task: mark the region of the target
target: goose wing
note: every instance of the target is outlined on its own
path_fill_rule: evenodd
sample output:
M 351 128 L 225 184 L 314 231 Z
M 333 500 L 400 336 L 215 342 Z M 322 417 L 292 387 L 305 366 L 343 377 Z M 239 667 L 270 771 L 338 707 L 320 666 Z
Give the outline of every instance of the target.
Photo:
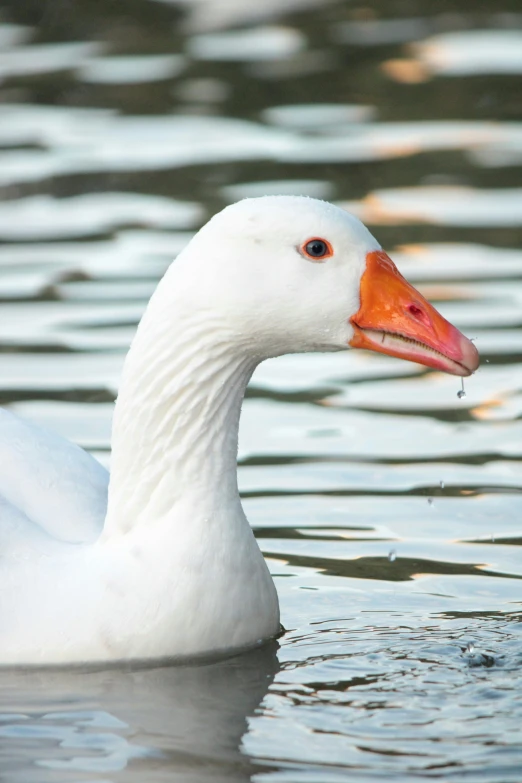
M 109 474 L 101 464 L 81 448 L 58 435 L 22 419 L 4 409 L 0 409 L 0 531 L 15 528 L 20 534 L 26 527 L 28 536 L 37 528 L 56 540 L 73 543 L 92 541 L 98 537 L 102 529 L 106 511 Z

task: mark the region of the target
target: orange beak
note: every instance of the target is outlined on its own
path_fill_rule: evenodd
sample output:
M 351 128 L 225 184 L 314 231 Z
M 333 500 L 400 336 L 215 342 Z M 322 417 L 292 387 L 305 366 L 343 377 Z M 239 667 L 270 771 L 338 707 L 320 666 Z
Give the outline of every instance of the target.
M 474 345 L 457 329 L 440 315 L 432 305 L 404 279 L 386 253 L 382 250 L 368 253 L 366 259 L 366 268 L 362 276 L 360 286 L 360 309 L 350 320 L 354 330 L 354 335 L 350 342 L 351 347 L 367 349 L 416 362 L 457 376 L 470 376 L 479 366 L 479 354 Z

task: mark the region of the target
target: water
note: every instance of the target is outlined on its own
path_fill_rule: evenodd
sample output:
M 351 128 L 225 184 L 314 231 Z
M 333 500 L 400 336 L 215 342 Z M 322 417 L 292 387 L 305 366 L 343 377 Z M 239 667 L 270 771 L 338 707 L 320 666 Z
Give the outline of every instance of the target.
M 265 193 L 301 193 L 340 202 L 362 216 L 405 273 L 454 323 L 477 340 L 483 366 L 467 383 L 465 398 L 456 399 L 455 379 L 386 357 L 359 353 L 286 357 L 263 365 L 252 379 L 241 425 L 239 480 L 245 507 L 278 586 L 286 634 L 276 646 L 216 664 L 178 669 L 0 674 L 0 778 L 37 783 L 92 781 L 243 781 L 290 782 L 463 780 L 484 783 L 520 781 L 522 764 L 521 453 L 522 431 L 522 321 L 520 40 L 522 24 L 518 3 L 502 0 L 491 11 L 473 10 L 462 0 L 438 10 L 426 1 L 409 5 L 305 0 L 254 4 L 203 0 L 92 5 L 4 0 L 0 20 L 0 398 L 4 405 L 73 439 L 107 463 L 112 409 L 124 354 L 146 301 L 169 262 L 204 219 L 233 199 Z

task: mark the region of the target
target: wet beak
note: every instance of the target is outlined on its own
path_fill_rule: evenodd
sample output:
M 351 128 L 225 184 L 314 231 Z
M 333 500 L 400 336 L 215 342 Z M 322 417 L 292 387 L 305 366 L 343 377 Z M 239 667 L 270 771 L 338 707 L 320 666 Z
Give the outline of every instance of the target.
M 432 305 L 403 278 L 391 260 L 384 251 L 375 251 L 367 254 L 366 265 L 360 284 L 360 309 L 350 320 L 355 333 L 349 344 L 353 347 L 367 349 L 416 362 L 457 376 L 470 376 L 479 366 L 479 354 L 474 345 L 457 329 L 442 317 Z

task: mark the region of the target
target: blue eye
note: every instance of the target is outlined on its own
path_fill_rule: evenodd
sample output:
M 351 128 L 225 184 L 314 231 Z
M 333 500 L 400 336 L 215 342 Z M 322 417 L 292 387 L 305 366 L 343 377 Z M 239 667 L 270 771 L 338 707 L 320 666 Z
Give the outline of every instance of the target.
M 306 250 L 309 255 L 317 258 L 322 257 L 327 254 L 327 248 L 325 243 L 321 240 L 313 240 L 306 245 Z
M 333 254 L 333 249 L 328 241 L 320 238 L 312 238 L 302 245 L 302 251 L 305 256 L 313 260 L 323 260 L 332 256 Z

